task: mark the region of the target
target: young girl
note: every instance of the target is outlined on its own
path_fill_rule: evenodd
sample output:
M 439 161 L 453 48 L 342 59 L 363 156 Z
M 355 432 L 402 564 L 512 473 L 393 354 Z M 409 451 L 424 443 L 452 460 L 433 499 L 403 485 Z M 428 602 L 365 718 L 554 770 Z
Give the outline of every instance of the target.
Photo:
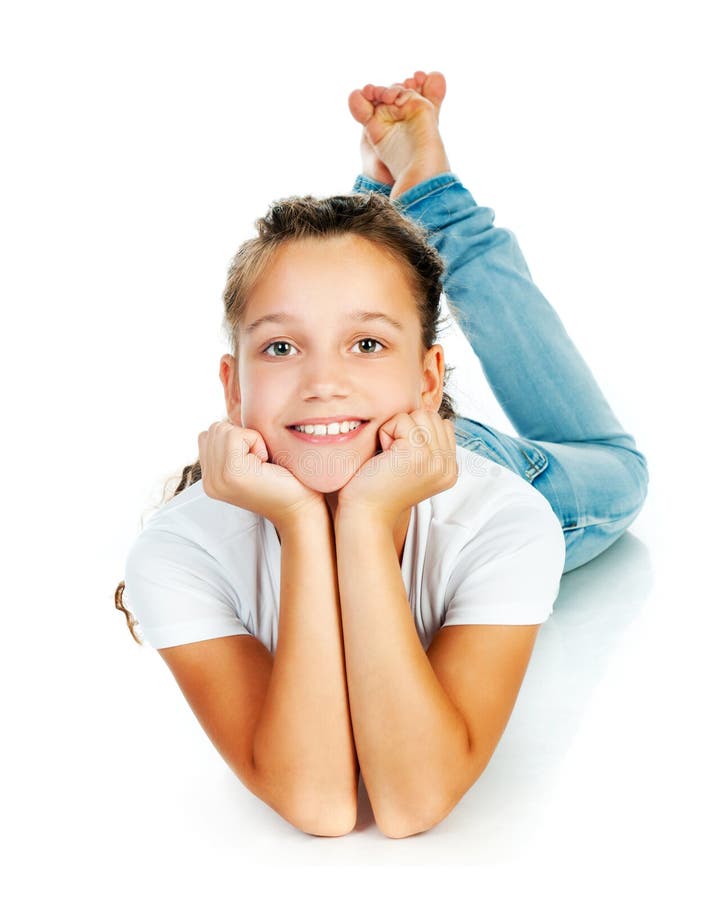
M 257 224 L 259 236 L 242 245 L 231 266 L 223 300 L 232 349 L 219 367 L 229 417 L 199 434 L 200 461 L 186 469 L 175 496 L 149 520 L 130 550 L 116 602 L 168 665 L 209 738 L 245 785 L 294 826 L 313 835 L 344 835 L 356 825 L 358 776 L 362 775 L 378 827 L 391 838 L 428 830 L 447 815 L 483 771 L 496 748 L 517 697 L 540 626 L 551 614 L 562 574 L 590 560 L 615 541 L 636 517 L 647 493 L 647 462 L 614 415 L 553 309 L 535 286 L 512 233 L 493 226 L 493 210 L 480 208 L 450 169 L 436 121 L 446 87 L 442 74 L 418 72 L 404 83 L 352 92 L 349 109 L 362 126 L 363 171 L 349 196 L 281 200 Z M 457 415 L 444 389 L 446 366 L 436 337 L 442 288 L 518 436 L 514 437 Z M 121 601 L 124 584 L 135 621 Z

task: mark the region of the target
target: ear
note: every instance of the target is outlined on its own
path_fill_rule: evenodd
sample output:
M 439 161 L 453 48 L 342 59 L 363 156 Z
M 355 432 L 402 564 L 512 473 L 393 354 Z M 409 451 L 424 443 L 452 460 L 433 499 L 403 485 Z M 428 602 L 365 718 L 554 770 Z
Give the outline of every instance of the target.
M 436 343 L 426 351 L 423 358 L 423 366 L 420 403 L 421 407 L 427 410 L 435 411 L 439 409 L 443 395 L 443 382 L 445 371 L 444 351 L 442 345 Z
M 230 354 L 225 354 L 220 361 L 219 375 L 224 388 L 226 408 L 230 423 L 243 427 L 241 411 L 241 397 L 239 385 L 238 370 L 235 358 Z

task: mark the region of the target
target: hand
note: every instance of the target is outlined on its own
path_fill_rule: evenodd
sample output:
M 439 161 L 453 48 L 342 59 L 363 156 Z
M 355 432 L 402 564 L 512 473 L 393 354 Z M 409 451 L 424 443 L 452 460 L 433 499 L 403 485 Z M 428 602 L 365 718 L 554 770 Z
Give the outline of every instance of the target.
M 452 422 L 441 418 L 438 412 L 430 412 L 421 408 L 408 413 L 398 413 L 382 425 L 378 431 L 382 452 L 368 460 L 339 492 L 336 518 L 351 510 L 365 509 L 392 525 L 396 522 L 401 513 L 423 500 L 452 487 L 458 479 L 455 434 Z
M 199 433 L 198 440 L 203 489 L 207 496 L 230 503 L 259 514 L 270 520 L 278 528 L 301 512 L 308 513 L 316 504 L 328 514 L 324 495 L 304 485 L 286 468 L 269 462 L 269 454 L 261 434 L 254 430 L 233 425 L 228 419 L 210 424 L 209 430 Z

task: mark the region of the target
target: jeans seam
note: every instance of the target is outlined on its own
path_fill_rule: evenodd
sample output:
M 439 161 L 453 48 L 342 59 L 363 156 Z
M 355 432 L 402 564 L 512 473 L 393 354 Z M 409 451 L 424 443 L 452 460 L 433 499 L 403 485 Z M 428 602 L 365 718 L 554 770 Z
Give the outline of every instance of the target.
M 611 519 L 591 521 L 584 524 L 578 524 L 570 526 L 562 527 L 563 531 L 583 530 L 594 527 L 611 524 L 616 524 L 632 517 L 633 513 L 627 513 Z

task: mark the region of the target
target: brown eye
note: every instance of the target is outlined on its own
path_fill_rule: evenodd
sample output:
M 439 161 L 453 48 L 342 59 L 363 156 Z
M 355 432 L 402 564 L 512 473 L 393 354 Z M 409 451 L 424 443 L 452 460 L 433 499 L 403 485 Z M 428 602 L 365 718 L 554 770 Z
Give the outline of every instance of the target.
M 377 344 L 383 347 L 382 343 L 375 339 L 367 337 L 369 338 L 363 338 L 356 342 L 356 345 L 367 344 Z M 373 352 L 365 349 L 364 354 L 370 355 Z

